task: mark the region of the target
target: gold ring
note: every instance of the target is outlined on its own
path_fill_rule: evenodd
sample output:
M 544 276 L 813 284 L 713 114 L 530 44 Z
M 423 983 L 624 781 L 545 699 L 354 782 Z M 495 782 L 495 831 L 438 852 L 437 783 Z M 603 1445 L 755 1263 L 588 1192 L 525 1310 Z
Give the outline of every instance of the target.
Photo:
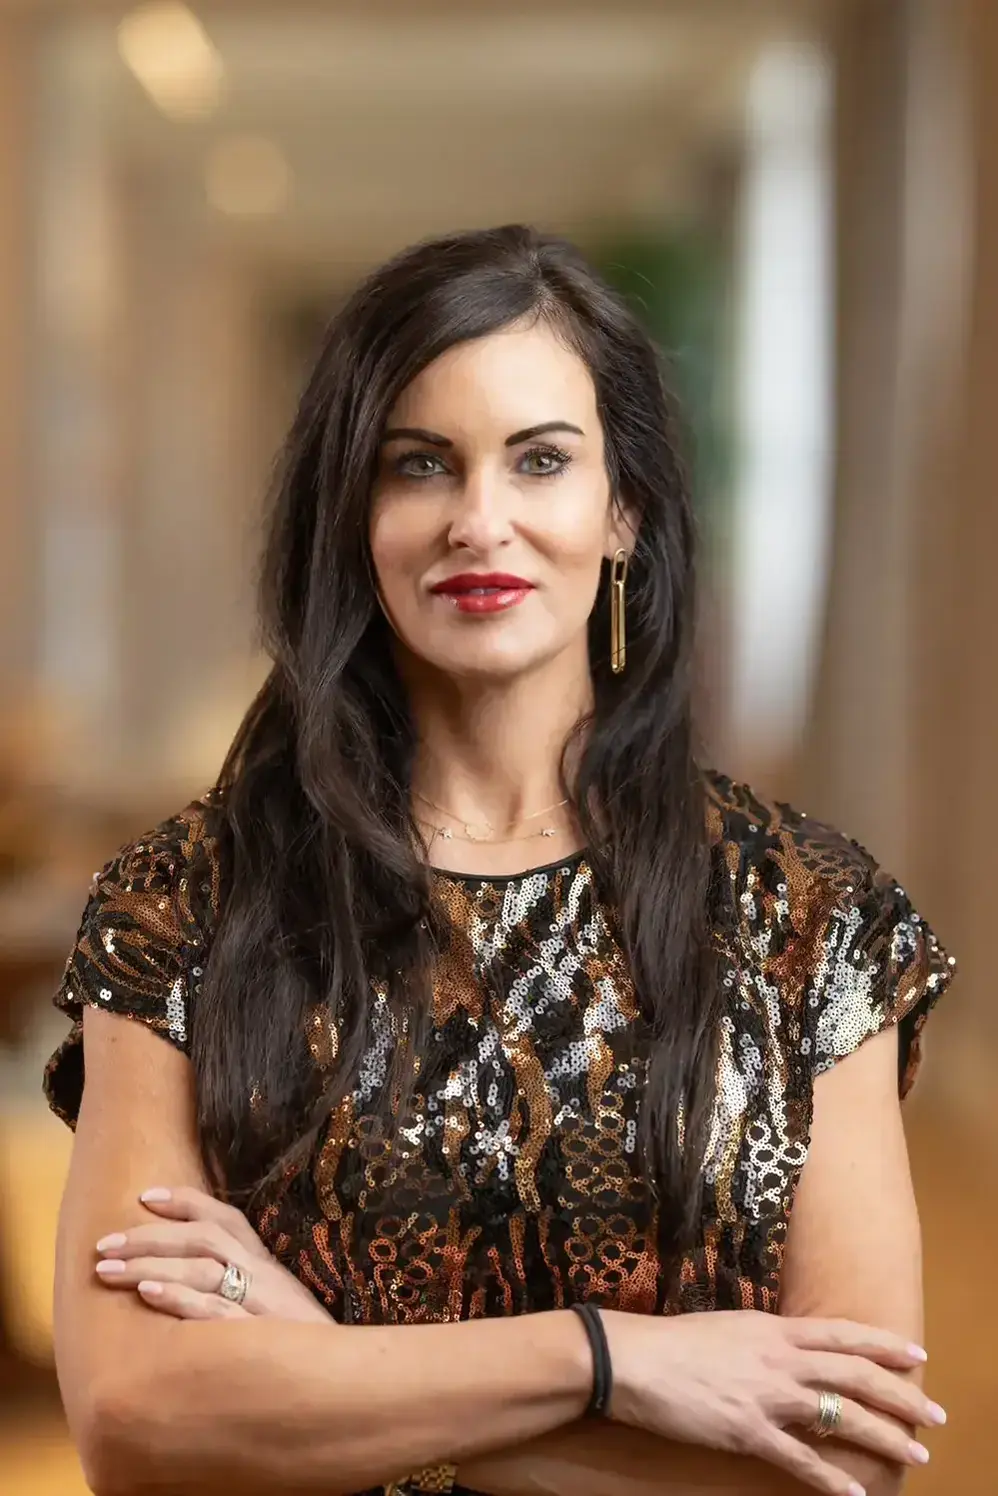
M 808 1430 L 819 1438 L 826 1438 L 837 1430 L 842 1420 L 842 1396 L 837 1392 L 822 1390 L 819 1395 L 817 1416 Z
M 244 1302 L 250 1286 L 250 1276 L 243 1269 L 232 1263 L 228 1263 L 224 1270 L 218 1292 L 219 1296 L 230 1302 L 240 1305 Z

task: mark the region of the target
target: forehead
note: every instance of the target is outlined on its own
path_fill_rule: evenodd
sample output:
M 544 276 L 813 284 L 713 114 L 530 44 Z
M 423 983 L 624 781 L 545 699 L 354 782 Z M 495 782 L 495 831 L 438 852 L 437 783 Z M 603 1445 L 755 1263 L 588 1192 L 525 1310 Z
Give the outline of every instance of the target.
M 545 323 L 524 327 L 513 327 L 452 347 L 424 369 L 401 394 L 390 415 L 390 423 L 472 429 L 491 424 L 512 432 L 546 420 L 565 419 L 593 432 L 597 418 L 595 389 L 588 368 L 579 356 Z

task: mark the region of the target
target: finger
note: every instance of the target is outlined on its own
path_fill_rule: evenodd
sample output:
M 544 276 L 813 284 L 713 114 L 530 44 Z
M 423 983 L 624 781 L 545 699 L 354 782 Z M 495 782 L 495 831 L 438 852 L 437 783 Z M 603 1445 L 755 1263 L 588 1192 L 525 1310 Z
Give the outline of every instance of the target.
M 99 1261 L 95 1267 L 99 1280 L 109 1287 L 134 1290 L 143 1282 L 179 1284 L 204 1294 L 218 1294 L 224 1269 L 213 1259 L 151 1257 L 128 1260 L 113 1259 Z
M 835 1439 L 870 1452 L 895 1464 L 911 1466 L 928 1463 L 929 1451 L 917 1441 L 911 1439 L 905 1430 L 852 1400 L 843 1399 L 841 1420 L 834 1434 Z M 817 1414 L 816 1399 L 809 1422 L 813 1422 Z
M 944 1410 L 928 1398 L 916 1384 L 862 1357 L 828 1352 L 807 1353 L 802 1363 L 801 1379 L 812 1389 L 828 1388 L 849 1396 L 855 1400 L 913 1425 L 937 1426 L 947 1421 Z
M 147 1190 L 139 1197 L 142 1204 L 155 1215 L 174 1220 L 213 1222 L 224 1229 L 244 1246 L 246 1250 L 258 1256 L 267 1255 L 267 1250 L 246 1218 L 236 1207 L 216 1199 L 205 1192 L 188 1186 L 182 1186 L 170 1190 L 159 1188 Z
M 803 1484 L 834 1496 L 865 1496 L 864 1488 L 846 1472 L 824 1460 L 814 1448 L 781 1430 L 770 1428 L 753 1452 L 773 1465 L 786 1471 Z
M 924 1349 L 896 1334 L 879 1328 L 844 1320 L 800 1319 L 792 1322 L 790 1329 L 791 1339 L 799 1348 L 863 1356 L 880 1364 L 905 1369 L 924 1363 L 926 1356 Z
M 194 1320 L 247 1319 L 251 1317 L 245 1308 L 212 1294 L 206 1294 L 178 1283 L 165 1284 L 154 1281 L 142 1281 L 138 1286 L 138 1292 L 143 1302 L 157 1311 L 182 1320 Z
M 240 1243 L 218 1223 L 203 1221 L 175 1221 L 157 1220 L 102 1239 L 97 1245 L 97 1250 L 104 1255 L 127 1260 L 141 1256 L 188 1257 L 212 1258 L 224 1265 L 230 1261 L 243 1268 L 249 1256 Z
M 929 1453 L 918 1441 L 912 1440 L 905 1429 L 854 1401 L 842 1398 L 839 1420 L 834 1430 L 834 1439 L 838 1442 L 864 1449 L 897 1465 L 914 1465 L 927 1463 Z M 786 1422 L 815 1437 L 814 1428 L 819 1412 L 819 1396 L 808 1389 L 800 1388 L 794 1400 L 793 1412 L 785 1404 L 781 1415 Z

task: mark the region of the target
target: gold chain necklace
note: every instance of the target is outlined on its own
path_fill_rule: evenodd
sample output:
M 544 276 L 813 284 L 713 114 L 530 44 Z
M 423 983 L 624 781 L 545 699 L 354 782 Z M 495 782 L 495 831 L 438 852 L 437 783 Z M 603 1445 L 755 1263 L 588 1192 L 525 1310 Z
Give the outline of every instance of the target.
M 430 828 L 443 840 L 457 839 L 471 842 L 499 844 L 541 837 L 552 837 L 557 834 L 554 826 L 544 826 L 537 831 L 520 836 L 495 835 L 496 828 L 489 822 L 475 823 L 465 821 L 419 792 L 413 791 L 415 797 L 431 808 L 446 816 L 463 828 L 463 833 L 448 827 L 441 827 L 417 817 L 421 824 Z M 568 804 L 567 798 L 527 816 L 517 818 L 498 830 L 508 832 L 514 828 L 546 816 Z

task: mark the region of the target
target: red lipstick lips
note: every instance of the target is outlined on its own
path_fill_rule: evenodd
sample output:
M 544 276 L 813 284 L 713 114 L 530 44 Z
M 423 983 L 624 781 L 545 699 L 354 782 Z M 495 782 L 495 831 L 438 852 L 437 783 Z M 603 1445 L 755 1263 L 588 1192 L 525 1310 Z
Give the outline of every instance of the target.
M 531 583 L 514 575 L 503 573 L 462 573 L 436 584 L 432 589 L 434 594 L 447 598 L 456 609 L 467 614 L 490 614 L 507 610 L 522 602 L 533 588 Z

